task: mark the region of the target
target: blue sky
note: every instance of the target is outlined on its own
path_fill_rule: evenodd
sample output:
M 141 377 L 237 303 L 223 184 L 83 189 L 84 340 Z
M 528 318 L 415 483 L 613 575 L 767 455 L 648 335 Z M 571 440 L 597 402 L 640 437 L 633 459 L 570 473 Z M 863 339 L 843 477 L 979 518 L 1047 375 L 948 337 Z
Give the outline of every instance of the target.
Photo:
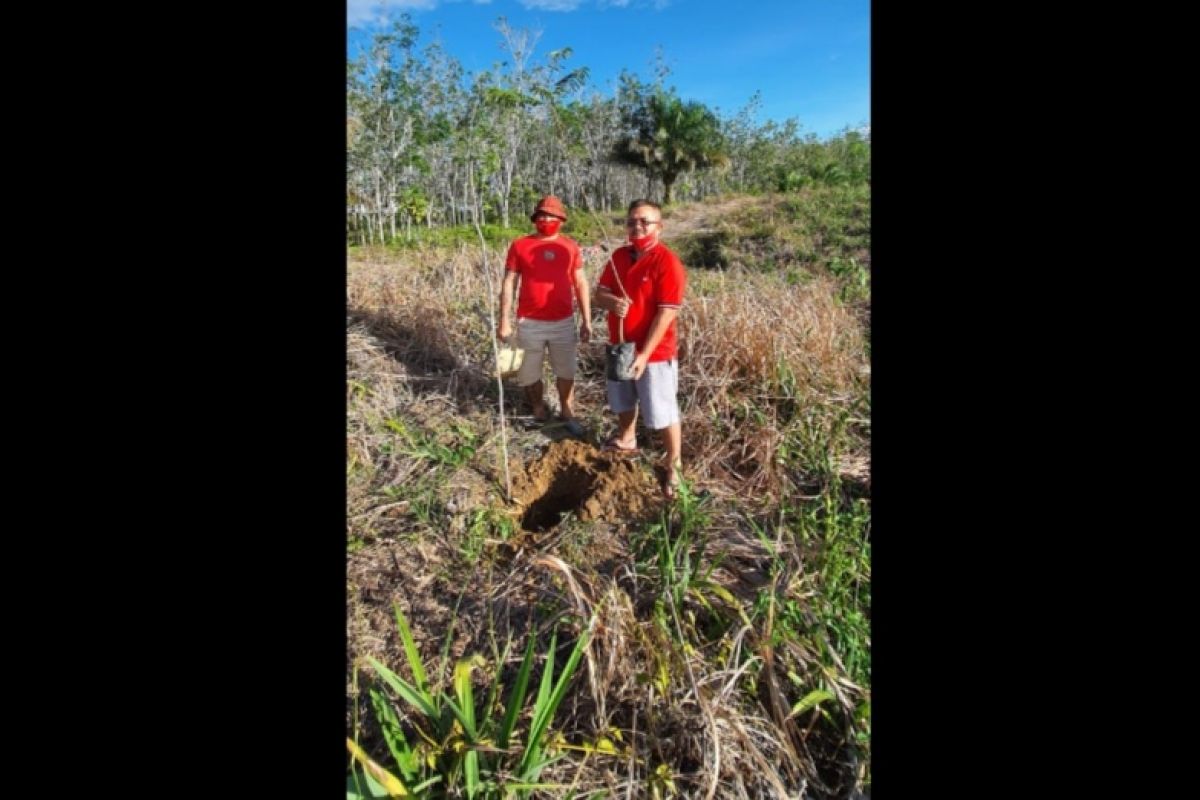
M 622 67 L 652 83 L 658 48 L 671 71 L 666 84 L 675 86 L 684 99 L 699 101 L 726 116 L 734 115 L 760 90 L 762 102 L 757 121 L 798 119 L 801 134 L 815 133 L 822 140 L 846 128 L 870 124 L 870 0 L 548 0 L 347 0 L 348 52 L 353 57 L 376 25 L 390 13 L 408 12 L 420 31 L 419 48 L 435 39 L 472 74 L 505 59 L 500 36 L 492 27 L 497 17 L 504 16 L 513 28 L 541 31 L 532 60 L 540 64 L 548 52 L 569 46 L 573 52 L 566 68 L 589 67 L 589 85 L 611 97 Z

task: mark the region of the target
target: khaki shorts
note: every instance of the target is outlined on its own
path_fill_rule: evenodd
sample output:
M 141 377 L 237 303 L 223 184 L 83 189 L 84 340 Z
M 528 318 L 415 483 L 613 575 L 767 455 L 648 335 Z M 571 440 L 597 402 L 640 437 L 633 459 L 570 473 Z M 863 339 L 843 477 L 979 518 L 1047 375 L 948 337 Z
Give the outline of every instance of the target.
M 544 352 L 548 349 L 554 378 L 573 380 L 576 372 L 577 336 L 574 314 L 561 320 L 551 321 L 517 318 L 516 346 L 524 350 L 524 358 L 517 376 L 517 385 L 524 387 L 529 386 L 541 380 Z

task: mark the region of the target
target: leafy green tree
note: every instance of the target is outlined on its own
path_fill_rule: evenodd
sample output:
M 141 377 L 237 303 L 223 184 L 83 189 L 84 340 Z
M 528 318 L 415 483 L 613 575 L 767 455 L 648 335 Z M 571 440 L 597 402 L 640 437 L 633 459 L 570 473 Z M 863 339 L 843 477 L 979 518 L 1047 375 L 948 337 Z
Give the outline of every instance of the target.
M 649 180 L 660 179 L 664 188 L 663 201 L 670 204 L 672 187 L 680 175 L 690 171 L 708 168 L 724 168 L 730 163 L 719 118 L 703 104 L 695 101 L 684 101 L 672 90 L 645 87 L 633 77 L 622 74 L 622 103 L 624 132 L 617 141 L 612 153 L 613 161 L 644 169 Z
M 416 211 L 427 214 L 428 207 L 410 202 L 415 193 L 428 196 L 429 147 L 451 135 L 450 115 L 457 98 L 461 68 L 434 43 L 421 54 L 416 53 L 418 30 L 405 13 L 388 28 L 375 34 L 365 54 L 347 64 L 347 192 L 356 216 L 365 219 L 373 233 L 371 238 L 395 237 L 398 216 L 410 227 Z

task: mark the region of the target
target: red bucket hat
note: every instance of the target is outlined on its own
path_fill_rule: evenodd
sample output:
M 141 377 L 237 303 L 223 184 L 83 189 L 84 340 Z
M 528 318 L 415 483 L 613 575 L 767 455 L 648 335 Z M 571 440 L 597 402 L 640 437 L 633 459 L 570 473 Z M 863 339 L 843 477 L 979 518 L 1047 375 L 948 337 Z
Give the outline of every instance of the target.
M 563 206 L 558 197 L 551 195 L 547 195 L 542 198 L 531 215 L 531 219 L 541 213 L 548 213 L 566 221 L 567 215 Z

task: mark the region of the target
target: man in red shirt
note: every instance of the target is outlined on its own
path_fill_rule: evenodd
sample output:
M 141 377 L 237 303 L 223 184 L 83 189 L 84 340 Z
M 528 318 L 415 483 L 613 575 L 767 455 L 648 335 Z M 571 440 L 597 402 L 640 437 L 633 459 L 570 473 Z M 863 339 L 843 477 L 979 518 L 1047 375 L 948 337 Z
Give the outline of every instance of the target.
M 633 363 L 633 381 L 607 381 L 608 404 L 618 415 L 618 428 L 605 444 L 606 450 L 637 451 L 635 427 L 640 406 L 647 429 L 662 430 L 666 455 L 661 474 L 663 495 L 669 500 L 675 498 L 681 466 L 681 416 L 677 399 L 678 379 L 676 318 L 682 305 L 687 276 L 679 257 L 658 240 L 663 228 L 661 207 L 646 199 L 631 202 L 625 218 L 630 244 L 615 250 L 600 278 L 595 295 L 596 305 L 611 312 L 608 316 L 610 343 L 617 344 L 619 319 L 624 322 L 624 339 L 635 343 L 636 357 Z
M 500 295 L 500 316 L 497 333 L 501 341 L 507 341 L 514 333 L 510 318 L 514 285 L 520 284 L 516 315 L 517 346 L 525 352 L 516 380 L 524 389 L 535 420 L 544 421 L 550 416 L 545 402 L 542 375 L 544 352 L 548 349 L 560 401 L 560 414 L 570 435 L 581 437 L 585 431 L 574 417 L 573 396 L 578 341 L 588 342 L 591 334 L 591 308 L 589 290 L 584 277 L 581 251 L 577 243 L 569 237 L 558 232 L 567 215 L 559 198 L 549 194 L 540 200 L 531 217 L 538 232 L 514 240 L 509 247 Z M 575 329 L 572 289 L 582 315 L 577 338 Z

